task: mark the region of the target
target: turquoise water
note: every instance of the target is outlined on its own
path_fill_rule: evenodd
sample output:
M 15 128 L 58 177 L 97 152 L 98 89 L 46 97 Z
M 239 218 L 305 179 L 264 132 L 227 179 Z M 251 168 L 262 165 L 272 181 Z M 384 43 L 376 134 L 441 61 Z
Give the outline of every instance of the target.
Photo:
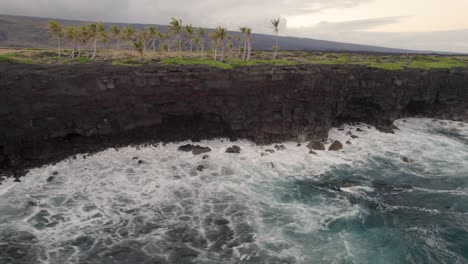
M 53 165 L 35 169 L 18 184 L 9 179 L 0 186 L 0 263 L 272 263 L 468 263 L 468 124 L 427 119 L 405 119 L 394 123 L 401 129 L 394 134 L 385 134 L 365 125 L 330 130 L 329 140 L 352 141 L 343 151 L 309 154 L 307 148 L 296 143 L 285 143 L 286 150 L 262 156 L 271 146 L 258 146 L 246 140 L 234 143 L 242 148 L 241 154 L 225 154 L 225 149 L 233 144 L 227 140 L 204 141 L 200 144 L 212 148 L 208 159 L 177 151 L 177 147 L 188 142 L 155 147 L 111 149 L 86 158 L 82 156 Z M 195 169 L 201 165 L 205 166 L 203 172 Z M 360 138 L 351 139 L 349 131 Z M 410 158 L 410 163 L 403 162 L 402 157 Z

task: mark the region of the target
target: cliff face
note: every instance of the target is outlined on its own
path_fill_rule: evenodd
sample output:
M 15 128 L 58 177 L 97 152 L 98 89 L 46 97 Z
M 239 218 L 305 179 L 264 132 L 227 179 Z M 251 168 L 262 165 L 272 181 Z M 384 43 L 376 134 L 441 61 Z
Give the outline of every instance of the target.
M 220 136 L 248 138 L 260 143 L 289 140 L 325 139 L 330 128 L 344 122 L 363 122 L 382 127 L 389 126 L 393 120 L 404 116 L 417 115 L 463 120 L 468 116 L 468 69 L 423 71 L 419 70 L 391 71 L 372 69 L 360 66 L 269 66 L 240 68 L 235 70 L 222 70 L 203 67 L 169 67 L 155 66 L 127 67 L 95 64 L 91 65 L 64 65 L 52 66 L 18 65 L 2 63 L 0 67 L 0 169 L 15 168 L 64 157 L 70 154 L 120 144 L 140 143 L 150 140 L 177 140 L 211 138 Z

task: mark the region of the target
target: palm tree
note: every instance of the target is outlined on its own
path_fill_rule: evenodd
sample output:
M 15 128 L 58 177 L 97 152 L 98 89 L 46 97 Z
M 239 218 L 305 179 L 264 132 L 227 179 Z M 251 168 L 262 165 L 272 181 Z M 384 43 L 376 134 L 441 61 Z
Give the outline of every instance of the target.
M 58 56 L 60 59 L 61 55 L 61 40 L 64 36 L 63 26 L 58 22 L 56 21 L 49 21 L 48 23 L 48 27 L 52 34 L 57 38 L 58 42 Z
M 158 37 L 158 32 L 155 26 L 149 26 L 147 30 L 147 35 L 151 44 L 152 50 L 154 54 L 156 51 L 156 40 Z
M 252 35 L 251 37 L 252 30 L 251 28 L 247 28 L 246 30 L 247 40 L 247 56 L 246 60 L 249 61 L 251 56 L 252 46 Z
M 242 37 L 241 35 L 237 35 L 236 38 L 236 39 L 238 46 L 238 53 L 237 58 L 240 58 L 241 57 L 242 43 Z
M 271 25 L 276 36 L 276 43 L 274 49 L 275 50 L 273 55 L 273 59 L 276 59 L 279 47 L 278 44 L 279 32 L 280 18 L 276 19 L 271 20 Z
M 231 57 L 232 51 L 234 46 L 233 45 L 233 36 L 231 35 L 227 35 L 227 39 L 226 37 L 227 41 L 228 53 L 227 57 L 229 57 L 227 58 Z
M 213 51 L 213 60 L 216 61 L 217 59 L 218 44 L 219 40 L 219 36 L 216 31 L 214 31 L 209 33 L 209 37 L 210 37 L 212 41 Z
M 98 38 L 101 32 L 105 30 L 104 25 L 103 23 L 92 23 L 88 25 L 89 31 L 93 39 L 93 54 L 91 58 L 92 59 L 94 59 L 96 56 L 97 48 L 97 44 Z
M 133 39 L 135 34 L 135 30 L 130 26 L 128 26 L 124 28 L 123 27 L 121 37 L 122 41 L 126 42 L 128 44 L 129 48 L 129 50 L 132 50 L 133 46 Z
M 198 32 L 198 36 L 200 40 L 201 49 L 202 57 L 203 59 L 205 56 L 205 43 L 206 33 L 206 29 L 202 28 L 199 28 Z
M 194 34 L 194 30 L 191 24 L 190 25 L 186 25 L 185 28 L 185 32 L 186 32 L 189 43 L 189 47 L 190 53 L 192 53 L 193 45 Z
M 133 43 L 133 46 L 140 56 L 141 57 L 141 61 L 145 60 L 144 59 L 145 41 L 145 37 L 143 33 L 140 33 L 136 42 Z
M 241 31 L 243 39 L 243 49 L 242 60 L 244 60 L 245 61 L 247 57 L 247 27 L 240 27 L 239 30 Z
M 116 38 L 117 44 L 117 51 L 121 50 L 120 49 L 121 35 L 121 29 L 120 27 L 116 25 L 112 25 L 110 28 L 111 35 L 112 35 L 115 40 Z
M 80 57 L 82 48 L 81 50 L 82 45 L 81 45 L 82 43 L 85 49 L 90 38 L 90 33 L 88 27 L 89 26 L 84 25 L 79 28 L 78 32 L 79 38 L 78 36 L 79 41 L 78 50 L 78 55 L 76 56 Z M 86 52 L 87 51 L 83 52 L 86 53 Z
M 108 48 L 109 36 L 107 32 L 102 28 L 102 29 L 100 28 L 99 32 L 99 36 L 102 43 L 104 44 L 105 58 L 106 60 L 108 57 Z
M 73 60 L 75 57 L 75 44 L 78 37 L 77 29 L 75 27 L 71 26 L 65 28 L 65 37 L 71 42 L 72 46 L 72 52 L 70 56 Z
M 227 29 L 219 26 L 215 29 L 215 32 L 219 41 L 221 42 L 221 61 L 225 60 L 224 59 L 225 41 L 226 36 L 227 32 Z
M 170 23 L 169 24 L 170 31 L 175 35 L 176 35 L 176 40 L 178 44 L 179 58 L 183 57 L 182 56 L 181 52 L 182 50 L 181 38 L 182 20 L 178 19 L 172 18 Z

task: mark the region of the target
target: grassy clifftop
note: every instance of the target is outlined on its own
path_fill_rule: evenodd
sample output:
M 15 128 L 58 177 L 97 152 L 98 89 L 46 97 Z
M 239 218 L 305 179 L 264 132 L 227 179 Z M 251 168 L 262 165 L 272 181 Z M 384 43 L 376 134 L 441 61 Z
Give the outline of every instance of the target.
M 106 62 L 115 65 L 135 65 L 152 64 L 156 63 L 166 65 L 205 65 L 218 68 L 227 69 L 232 69 L 236 67 L 260 65 L 283 65 L 316 64 L 334 65 L 345 64 L 361 65 L 373 68 L 377 68 L 389 70 L 402 70 L 406 68 L 425 69 L 444 69 L 468 67 L 468 56 L 423 55 L 381 54 L 341 53 L 306 52 L 300 51 L 288 51 L 280 52 L 276 60 L 271 60 L 271 52 L 259 51 L 253 52 L 251 61 L 244 61 L 233 56 L 220 61 L 221 60 L 214 61 L 209 52 L 204 55 L 194 52 L 192 53 L 184 52 L 181 59 L 176 52 L 163 54 L 159 52 L 150 55 L 141 60 L 136 54 L 126 51 L 103 53 L 94 60 L 92 60 L 86 56 L 77 57 L 72 59 L 68 56 L 69 52 L 65 51 L 63 56 L 59 58 L 54 50 L 46 49 L 29 49 L 0 49 L 0 61 L 6 62 L 28 64 L 72 64 L 102 62 Z

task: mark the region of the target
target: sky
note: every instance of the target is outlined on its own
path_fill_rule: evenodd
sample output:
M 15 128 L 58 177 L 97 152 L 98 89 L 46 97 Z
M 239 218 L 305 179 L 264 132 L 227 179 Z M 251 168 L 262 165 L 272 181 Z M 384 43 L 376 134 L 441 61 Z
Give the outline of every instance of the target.
M 167 24 L 171 17 L 181 18 L 186 23 L 206 27 L 224 26 L 234 30 L 243 25 L 251 26 L 256 33 L 273 33 L 268 22 L 274 18 L 281 18 L 280 34 L 284 36 L 293 36 L 406 49 L 463 52 L 468 53 L 468 0 L 163 0 L 15 0 L 0 0 L 0 13 L 5 14 L 113 22 L 153 24 Z

